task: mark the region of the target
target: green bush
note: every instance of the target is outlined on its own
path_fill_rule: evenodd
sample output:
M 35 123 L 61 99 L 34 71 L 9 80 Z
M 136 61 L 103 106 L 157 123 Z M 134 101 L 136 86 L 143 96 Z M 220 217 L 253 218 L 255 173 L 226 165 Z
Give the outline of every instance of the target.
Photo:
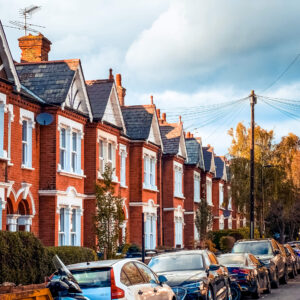
M 231 236 L 235 238 L 237 240 L 244 239 L 248 239 L 250 235 L 250 232 L 248 227 L 244 227 L 246 228 L 241 228 L 233 230 L 234 229 L 230 229 L 214 231 L 209 232 L 209 237 L 216 246 L 217 249 L 221 250 L 220 245 L 220 241 L 223 236 Z M 259 238 L 259 234 L 258 230 L 255 230 L 255 238 Z
M 235 239 L 233 236 L 222 236 L 220 240 L 220 250 L 224 252 L 230 252 L 236 240 Z
M 7 282 L 12 282 L 16 284 L 32 284 L 44 282 L 44 278 L 54 272 L 54 267 L 52 260 L 56 253 L 66 265 L 80 262 L 97 260 L 97 255 L 92 249 L 80 247 L 44 247 L 39 239 L 35 237 L 32 233 L 20 232 L 14 232 L 0 231 L 0 283 Z

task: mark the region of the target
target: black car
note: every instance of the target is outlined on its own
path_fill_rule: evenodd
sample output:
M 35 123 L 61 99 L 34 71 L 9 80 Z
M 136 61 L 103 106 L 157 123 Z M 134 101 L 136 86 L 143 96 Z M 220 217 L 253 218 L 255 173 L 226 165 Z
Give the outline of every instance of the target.
M 263 262 L 268 269 L 269 273 L 270 280 L 273 288 L 279 288 L 279 280 L 282 283 L 286 283 L 288 278 L 288 274 L 284 259 L 277 243 L 274 239 L 257 239 L 255 240 L 240 240 L 235 243 L 231 253 L 251 253 Z
M 256 299 L 260 298 L 261 292 L 270 293 L 271 291 L 271 284 L 269 279 L 268 270 L 263 263 L 258 260 L 255 256 L 250 253 L 231 253 L 218 256 L 219 261 L 222 265 L 226 266 L 231 276 L 231 280 L 235 280 L 241 288 L 243 293 L 252 295 Z
M 294 278 L 297 276 L 298 272 L 297 272 L 299 268 L 299 258 L 295 253 L 293 249 L 289 244 L 284 244 L 286 245 L 283 245 L 287 258 L 287 260 L 290 266 L 289 274 L 290 278 Z
M 224 300 L 231 299 L 230 283 L 229 274 L 227 268 L 219 265 L 219 263 L 215 255 L 211 252 L 207 250 L 193 250 L 189 251 L 183 251 L 163 254 L 152 258 L 148 265 L 149 267 L 159 275 L 164 275 L 167 279 L 167 284 L 172 288 L 176 295 L 178 300 L 194 300 L 198 299 L 209 300 Z

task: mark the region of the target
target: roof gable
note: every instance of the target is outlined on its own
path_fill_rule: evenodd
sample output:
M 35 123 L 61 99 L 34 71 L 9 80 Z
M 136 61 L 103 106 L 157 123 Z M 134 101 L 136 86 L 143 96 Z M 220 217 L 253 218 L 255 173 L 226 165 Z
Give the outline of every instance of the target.
M 216 176 L 216 170 L 214 156 L 213 151 L 207 147 L 203 147 L 203 157 L 204 161 L 205 171 L 212 173 Z
M 21 89 L 21 85 L 15 67 L 9 47 L 1 21 L 0 22 L 0 56 L 1 60 L 0 67 L 0 74 L 6 79 L 7 79 L 15 84 L 18 91 L 22 90 Z
M 202 169 L 205 170 L 203 154 L 202 145 L 201 139 L 192 137 L 193 138 L 189 138 L 185 139 L 187 153 L 187 157 L 186 164 L 191 164 L 196 165 Z
M 160 146 L 163 147 L 160 131 L 159 126 L 159 124 L 156 113 L 155 114 L 156 109 L 154 107 L 153 114 L 153 115 L 150 129 L 148 137 L 148 141 Z
M 216 177 L 224 180 L 227 181 L 227 173 L 225 161 L 220 157 L 219 156 L 215 156 L 214 158 L 216 167 Z

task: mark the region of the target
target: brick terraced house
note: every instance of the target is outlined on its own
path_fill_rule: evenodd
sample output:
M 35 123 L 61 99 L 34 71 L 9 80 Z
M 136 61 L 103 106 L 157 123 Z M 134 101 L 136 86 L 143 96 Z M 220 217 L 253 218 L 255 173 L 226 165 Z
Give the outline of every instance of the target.
M 124 199 L 123 207 L 125 220 L 120 229 L 121 234 L 120 243 L 142 244 L 142 225 L 144 221 L 146 249 L 154 249 L 159 246 L 183 248 L 192 248 L 197 237 L 194 220 L 195 212 L 200 201 L 207 201 L 211 206 L 215 216 L 213 229 L 226 228 L 245 225 L 244 215 L 237 213 L 231 200 L 226 207 L 222 206 L 223 201 L 230 193 L 230 187 L 227 162 L 223 158 L 215 156 L 211 147 L 202 147 L 201 139 L 189 133 L 185 136 L 181 119 L 176 123 L 167 123 L 166 114 L 160 112 L 153 103 L 153 96 L 149 105 L 125 106 L 126 89 L 122 85 L 122 79 L 120 73 L 114 77 L 110 69 L 108 79 L 85 80 L 84 73 L 79 59 L 52 61 L 47 58 L 52 44 L 42 34 L 20 37 L 21 63 L 13 61 L 3 28 L 0 22 L 0 230 L 33 232 L 46 245 L 70 245 L 96 247 L 96 240 L 93 229 L 93 217 L 96 208 L 95 193 L 95 184 L 101 181 L 105 166 L 110 165 L 113 170 L 113 182 L 116 194 Z

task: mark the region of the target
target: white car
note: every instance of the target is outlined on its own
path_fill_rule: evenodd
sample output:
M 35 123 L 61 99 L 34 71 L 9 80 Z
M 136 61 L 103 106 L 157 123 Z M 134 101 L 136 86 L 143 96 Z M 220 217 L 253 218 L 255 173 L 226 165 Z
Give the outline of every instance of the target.
M 176 296 L 170 287 L 164 283 L 168 280 L 163 276 L 157 276 L 151 269 L 141 262 L 133 259 L 125 259 L 121 260 L 113 260 L 89 262 L 81 263 L 67 266 L 75 278 L 82 290 L 84 296 L 91 300 L 106 300 L 117 299 L 140 300 L 176 300 Z

